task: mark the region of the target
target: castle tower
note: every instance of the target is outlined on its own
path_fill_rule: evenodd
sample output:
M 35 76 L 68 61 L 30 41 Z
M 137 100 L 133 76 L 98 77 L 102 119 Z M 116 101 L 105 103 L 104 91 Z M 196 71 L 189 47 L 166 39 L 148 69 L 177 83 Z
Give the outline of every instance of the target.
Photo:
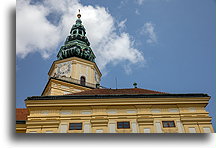
M 208 94 L 198 93 L 174 94 L 139 88 L 134 84 L 135 88 L 119 89 L 100 89 L 100 82 L 101 74 L 95 62 L 95 56 L 87 39 L 85 29 L 80 19 L 82 15 L 78 14 L 76 22 L 72 27 L 71 31 L 64 44 L 60 49 L 57 55 L 58 60 L 54 61 L 49 71 L 49 80 L 41 96 L 30 96 L 25 99 L 26 109 L 17 109 L 16 124 L 16 131 L 21 133 L 110 133 L 214 133 L 211 121 L 211 118 L 205 108 L 209 104 L 210 97 Z
M 96 88 L 99 88 L 102 74 L 101 73 L 95 62 L 95 56 L 90 46 L 90 42 L 86 36 L 86 30 L 82 24 L 80 12 L 77 16 L 76 23 L 72 27 L 70 33 L 66 39 L 63 46 L 62 45 L 57 55 L 58 60 L 54 61 L 48 73 L 49 77 L 49 80 L 42 93 L 42 96 L 57 95 L 61 95 L 70 94 L 83 91 L 84 90 L 88 90 Z

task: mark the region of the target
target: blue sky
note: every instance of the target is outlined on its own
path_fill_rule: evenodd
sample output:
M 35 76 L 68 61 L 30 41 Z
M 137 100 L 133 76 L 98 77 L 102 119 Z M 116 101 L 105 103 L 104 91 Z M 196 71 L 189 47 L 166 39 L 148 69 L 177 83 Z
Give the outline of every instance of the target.
M 115 78 L 117 78 L 118 84 L 118 88 L 131 88 L 134 82 L 138 83 L 138 87 L 148 89 L 171 93 L 206 93 L 210 95 L 211 99 L 206 109 L 213 118 L 214 129 L 215 127 L 215 64 L 215 31 L 215 0 L 189 0 L 185 1 L 173 0 L 124 0 L 120 1 L 112 0 L 83 0 L 79 1 L 75 0 L 66 0 L 72 7 L 66 8 L 58 6 L 53 3 L 44 4 L 40 1 L 34 1 L 24 4 L 19 0 L 17 4 L 17 38 L 21 39 L 17 41 L 16 78 L 16 107 L 25 107 L 24 100 L 29 96 L 41 95 L 48 79 L 47 74 L 52 63 L 56 58 L 57 52 L 68 34 L 76 18 L 77 8 L 81 9 L 83 25 L 87 28 L 87 34 L 94 52 L 96 52 L 97 58 L 97 62 L 100 67 L 103 74 L 101 85 L 110 88 L 115 88 Z M 41 23 L 35 24 L 32 20 L 28 22 L 29 17 Z M 93 13 L 101 15 L 86 15 L 88 10 Z M 29 11 L 28 17 L 24 10 Z M 107 57 L 108 53 L 115 56 Z M 103 35 L 99 39 L 100 33 Z M 48 40 L 44 43 L 47 38 Z

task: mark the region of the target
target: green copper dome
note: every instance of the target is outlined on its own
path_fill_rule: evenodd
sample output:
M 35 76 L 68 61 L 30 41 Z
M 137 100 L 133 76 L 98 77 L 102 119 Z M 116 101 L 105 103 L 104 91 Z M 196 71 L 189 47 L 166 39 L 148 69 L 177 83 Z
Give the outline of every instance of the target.
M 77 18 L 76 22 L 72 27 L 70 33 L 71 34 L 67 37 L 65 42 L 63 46 L 62 45 L 57 55 L 58 60 L 60 60 L 72 57 L 77 57 L 88 60 L 94 62 L 95 62 L 95 56 L 91 48 L 90 49 L 90 44 L 87 37 L 86 36 L 85 37 L 86 33 L 85 29 L 80 18 L 82 16 L 79 14 L 77 15 L 78 19 Z

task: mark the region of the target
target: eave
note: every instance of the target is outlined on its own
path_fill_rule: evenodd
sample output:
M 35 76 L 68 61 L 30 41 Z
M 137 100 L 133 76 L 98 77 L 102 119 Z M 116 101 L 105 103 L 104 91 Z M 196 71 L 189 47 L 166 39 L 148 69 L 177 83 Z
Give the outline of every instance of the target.
M 27 97 L 27 99 L 25 99 L 25 101 L 30 100 L 58 100 L 75 99 L 104 99 L 121 98 L 189 98 L 206 97 L 210 98 L 211 97 L 207 95 L 209 94 L 196 93 L 198 94 L 121 94 L 103 95 L 68 95 L 50 96 L 37 96 Z

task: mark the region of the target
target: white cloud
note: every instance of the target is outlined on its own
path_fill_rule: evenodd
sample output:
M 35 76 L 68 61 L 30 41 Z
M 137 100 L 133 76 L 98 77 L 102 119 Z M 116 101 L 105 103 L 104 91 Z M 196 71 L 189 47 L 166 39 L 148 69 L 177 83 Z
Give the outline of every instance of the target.
M 140 15 L 140 13 L 138 9 L 136 9 L 135 12 L 135 14 Z
M 44 1 L 44 3 L 30 4 L 30 0 L 18 0 L 17 3 L 17 45 L 16 45 L 18 57 L 25 58 L 29 54 L 35 52 L 39 52 L 44 58 L 48 58 L 52 54 L 57 54 L 59 44 L 63 42 L 66 38 L 69 33 L 72 26 L 75 22 L 78 9 L 80 9 L 82 17 L 81 18 L 84 25 L 87 31 L 87 36 L 89 39 L 92 48 L 97 57 L 96 59 L 97 63 L 101 69 L 105 68 L 107 64 L 118 64 L 121 62 L 131 63 L 133 64 L 144 61 L 144 56 L 138 49 L 134 48 L 133 41 L 128 33 L 125 32 L 117 33 L 116 30 L 125 28 L 125 23 L 127 19 L 124 20 L 119 23 L 115 24 L 115 20 L 104 7 L 100 7 L 98 6 L 94 7 L 90 5 L 86 6 L 81 5 L 78 0 L 63 0 L 65 1 L 54 0 Z M 47 19 L 51 13 L 57 21 L 53 24 L 52 20 Z
M 118 7 L 119 9 L 127 5 L 128 1 L 129 0 L 121 0 L 119 6 Z
M 57 44 L 59 40 L 59 32 L 58 28 L 52 25 L 45 17 L 49 12 L 50 11 L 42 6 L 38 6 L 30 5 L 29 6 L 28 1 L 24 1 L 20 0 L 22 1 L 17 1 L 17 11 L 16 28 L 17 26 L 16 33 L 16 41 L 17 55 L 21 57 L 25 57 L 29 53 L 38 51 L 41 52 L 42 56 L 46 59 L 48 57 L 48 53 L 52 52 L 53 49 Z
M 156 34 L 154 30 L 154 25 L 150 22 L 148 22 L 144 24 L 142 28 L 141 33 L 142 35 L 146 35 L 148 38 L 146 42 L 149 43 L 157 43 L 157 38 Z
M 143 4 L 145 0 L 137 0 L 135 1 L 138 5 L 142 5 Z
M 125 22 L 126 24 L 127 19 L 123 19 L 125 20 L 119 22 L 118 25 L 120 31 L 124 30 L 126 27 Z

